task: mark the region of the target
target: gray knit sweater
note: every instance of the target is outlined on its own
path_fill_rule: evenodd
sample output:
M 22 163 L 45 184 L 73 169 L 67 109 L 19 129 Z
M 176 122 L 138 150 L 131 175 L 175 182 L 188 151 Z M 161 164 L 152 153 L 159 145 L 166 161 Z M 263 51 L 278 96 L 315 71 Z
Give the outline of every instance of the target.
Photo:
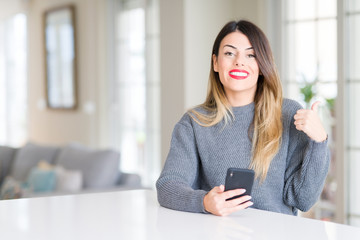
M 245 106 L 233 108 L 235 120 L 224 127 L 223 122 L 211 127 L 203 127 L 198 124 L 186 113 L 176 125 L 173 132 L 170 150 L 163 170 L 156 184 L 158 199 L 161 206 L 177 210 L 192 212 L 205 212 L 203 204 L 203 199 L 206 193 L 214 187 L 225 183 L 226 172 L 229 167 L 248 168 L 251 160 L 251 143 L 249 139 L 248 130 L 254 115 L 254 103 Z M 312 140 L 304 133 L 295 129 L 293 116 L 302 106 L 293 100 L 284 99 L 282 110 L 283 133 L 281 146 L 278 153 L 271 162 L 267 176 L 264 182 L 260 183 L 258 179 L 254 182 L 252 193 L 253 208 L 296 215 L 298 210 L 307 211 L 316 202 L 321 193 L 328 170 L 330 160 L 327 141 L 319 143 Z

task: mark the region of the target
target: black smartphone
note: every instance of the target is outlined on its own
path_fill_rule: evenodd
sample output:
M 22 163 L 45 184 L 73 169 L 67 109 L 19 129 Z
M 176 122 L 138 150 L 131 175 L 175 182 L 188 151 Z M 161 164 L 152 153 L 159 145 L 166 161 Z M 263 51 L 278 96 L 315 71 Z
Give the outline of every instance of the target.
M 225 191 L 237 189 L 246 189 L 246 191 L 244 194 L 232 197 L 232 198 L 227 199 L 227 201 L 230 200 L 240 197 L 244 195 L 251 195 L 251 192 L 254 180 L 255 173 L 254 171 L 250 169 L 238 168 L 229 168 L 227 171 L 225 182 Z

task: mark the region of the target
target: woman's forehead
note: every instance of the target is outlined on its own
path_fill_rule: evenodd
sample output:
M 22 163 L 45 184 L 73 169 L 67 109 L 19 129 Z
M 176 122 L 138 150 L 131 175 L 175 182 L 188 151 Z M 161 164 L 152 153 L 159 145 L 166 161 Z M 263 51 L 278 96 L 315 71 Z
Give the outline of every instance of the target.
M 228 47 L 232 47 L 231 46 L 239 50 L 245 50 L 252 49 L 252 46 L 247 36 L 241 32 L 239 31 L 235 31 L 225 36 L 222 40 L 220 46 L 220 48 Z

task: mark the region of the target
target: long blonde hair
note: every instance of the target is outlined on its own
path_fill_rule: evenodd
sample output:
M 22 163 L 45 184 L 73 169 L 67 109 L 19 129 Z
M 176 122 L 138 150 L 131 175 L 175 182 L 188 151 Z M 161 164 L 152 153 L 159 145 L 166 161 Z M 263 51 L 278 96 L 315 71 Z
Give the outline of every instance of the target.
M 274 61 L 270 45 L 264 33 L 254 24 L 244 20 L 240 21 L 232 21 L 226 24 L 219 33 L 214 43 L 212 54 L 218 57 L 219 48 L 222 40 L 225 36 L 233 32 L 238 31 L 247 36 L 254 50 L 260 73 L 257 84 L 257 87 L 254 100 L 255 104 L 254 116 L 253 121 L 249 129 L 249 133 L 252 143 L 252 159 L 249 167 L 255 171 L 256 177 L 265 180 L 271 161 L 278 152 L 281 144 L 281 138 L 283 130 L 281 115 L 282 109 L 282 87 Z M 234 119 L 232 108 L 227 99 L 224 88 L 220 80 L 219 74 L 213 70 L 214 63 L 212 57 L 209 79 L 208 91 L 206 99 L 204 103 L 199 106 L 207 112 L 202 114 L 194 108 L 189 111 L 189 115 L 201 126 L 209 127 L 215 125 L 224 120 L 226 125 Z

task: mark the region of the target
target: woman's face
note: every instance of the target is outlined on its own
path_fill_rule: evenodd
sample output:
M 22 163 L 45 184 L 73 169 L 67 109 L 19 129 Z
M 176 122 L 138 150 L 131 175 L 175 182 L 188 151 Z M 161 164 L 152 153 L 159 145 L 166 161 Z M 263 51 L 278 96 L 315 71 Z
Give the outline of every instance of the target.
M 238 31 L 228 34 L 221 42 L 218 54 L 219 56 L 213 55 L 214 71 L 219 73 L 220 80 L 224 87 L 227 98 L 229 102 L 232 106 L 242 106 L 253 102 L 256 90 L 259 73 L 259 68 L 256 59 L 254 51 L 246 35 Z

